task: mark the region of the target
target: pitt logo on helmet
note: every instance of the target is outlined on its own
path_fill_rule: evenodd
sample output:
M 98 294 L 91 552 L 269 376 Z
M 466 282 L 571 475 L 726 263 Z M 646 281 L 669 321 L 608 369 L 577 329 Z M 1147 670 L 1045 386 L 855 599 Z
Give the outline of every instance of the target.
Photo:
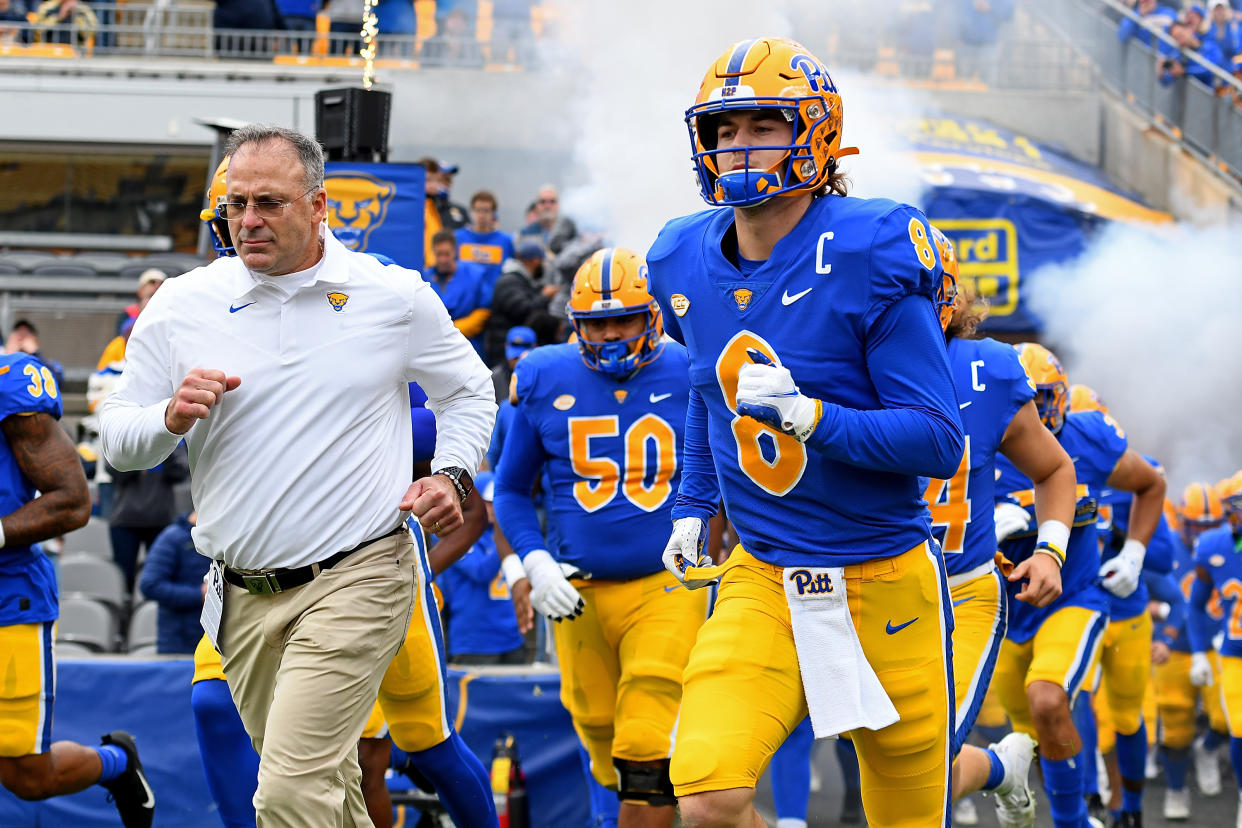
M 789 573 L 789 578 L 799 595 L 825 595 L 830 594 L 835 590 L 830 576 L 823 572 L 812 574 L 809 570 L 799 569 Z
M 327 297 L 334 311 L 341 312 L 344 308 L 349 298 L 347 294 L 336 292 L 328 292 Z
M 366 252 L 369 238 L 372 232 L 384 223 L 388 209 L 397 191 L 395 184 L 362 172 L 340 171 L 325 177 L 324 185 L 327 192 L 327 221 L 334 234 L 346 247 L 357 252 Z

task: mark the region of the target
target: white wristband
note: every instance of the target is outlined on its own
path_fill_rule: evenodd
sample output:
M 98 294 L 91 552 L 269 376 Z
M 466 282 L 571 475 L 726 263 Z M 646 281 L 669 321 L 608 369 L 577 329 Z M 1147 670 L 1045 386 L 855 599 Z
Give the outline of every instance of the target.
M 1136 557 L 1140 560 L 1144 559 L 1145 555 L 1146 545 L 1138 540 L 1128 537 L 1118 555 L 1127 555 L 1132 557 Z
M 507 585 L 512 588 L 519 580 L 527 578 L 526 572 L 521 559 L 515 552 L 501 559 L 501 570 Z
M 1037 537 L 1037 544 L 1046 543 L 1061 552 L 1063 557 L 1066 552 L 1071 529 L 1065 524 L 1057 520 L 1047 520 L 1039 525 Z
M 0 549 L 6 546 L 5 534 L 2 521 L 0 521 Z

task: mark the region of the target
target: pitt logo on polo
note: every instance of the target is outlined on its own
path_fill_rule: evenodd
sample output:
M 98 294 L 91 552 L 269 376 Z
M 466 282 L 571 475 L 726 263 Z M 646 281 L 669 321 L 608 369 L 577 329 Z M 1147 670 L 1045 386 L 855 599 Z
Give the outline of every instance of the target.
M 328 300 L 332 306 L 334 311 L 339 312 L 343 310 L 349 298 L 347 294 L 336 292 L 329 292 L 327 295 Z
M 834 589 L 830 576 L 826 573 L 813 574 L 804 568 L 792 571 L 788 576 L 797 590 L 799 595 L 826 595 L 832 593 Z

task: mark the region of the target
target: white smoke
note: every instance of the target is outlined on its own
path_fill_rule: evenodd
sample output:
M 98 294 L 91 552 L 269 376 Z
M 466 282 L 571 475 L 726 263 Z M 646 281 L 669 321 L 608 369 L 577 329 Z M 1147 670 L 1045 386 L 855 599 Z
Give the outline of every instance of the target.
M 1236 359 L 1242 352 L 1242 264 L 1236 250 L 1241 227 L 1138 227 L 1117 224 L 1106 229 L 1077 261 L 1040 270 L 1031 280 L 1031 306 L 1046 323 L 1046 340 L 1061 359 L 1072 382 L 1093 386 L 1128 433 L 1133 448 L 1156 457 L 1166 466 L 1173 499 L 1192 481 L 1215 482 L 1242 467 L 1242 384 Z

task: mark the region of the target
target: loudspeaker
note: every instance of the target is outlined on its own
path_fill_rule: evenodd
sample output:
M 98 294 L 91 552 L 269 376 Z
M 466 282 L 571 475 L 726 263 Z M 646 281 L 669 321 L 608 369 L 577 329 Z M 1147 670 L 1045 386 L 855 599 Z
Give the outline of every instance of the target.
M 391 94 L 383 91 L 354 88 L 319 90 L 315 95 L 316 109 L 316 136 L 331 161 L 386 161 L 391 107 Z

